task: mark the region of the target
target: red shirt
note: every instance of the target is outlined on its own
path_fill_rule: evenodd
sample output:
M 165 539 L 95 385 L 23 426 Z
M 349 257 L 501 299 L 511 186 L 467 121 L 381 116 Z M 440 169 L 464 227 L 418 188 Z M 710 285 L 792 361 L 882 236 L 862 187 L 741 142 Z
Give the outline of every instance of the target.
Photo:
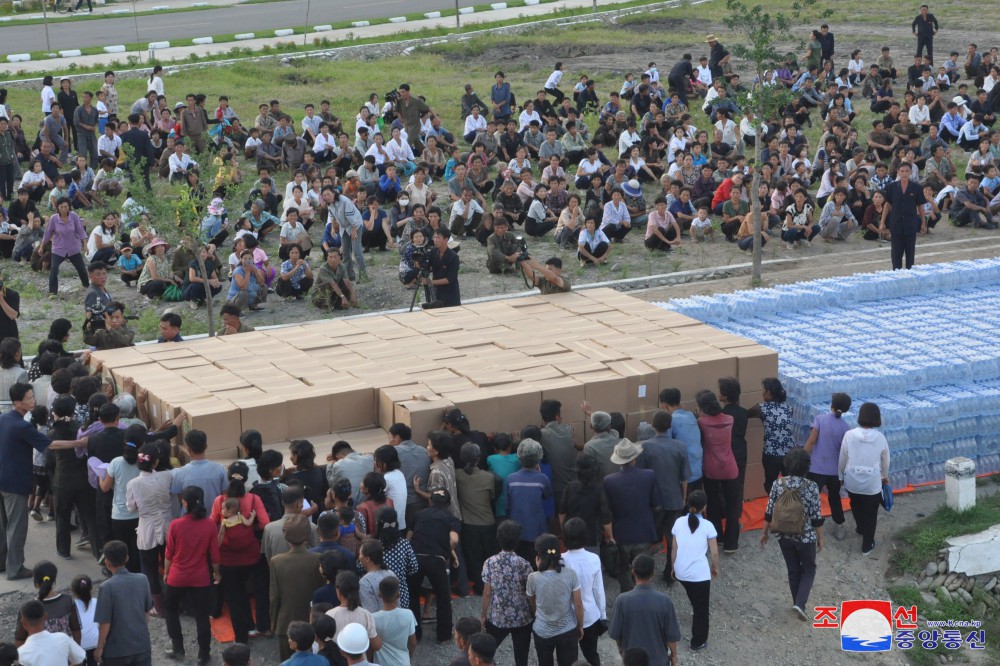
M 732 431 L 734 420 L 732 416 L 722 413 L 712 416 L 703 414 L 697 418 L 702 437 L 703 459 L 702 467 L 705 478 L 716 480 L 730 480 L 738 478 L 738 468 L 732 450 Z
M 209 565 L 219 563 L 220 557 L 218 538 L 218 528 L 215 522 L 210 519 L 195 519 L 188 514 L 170 523 L 166 542 L 165 559 L 172 561 L 165 583 L 173 587 L 206 587 L 212 584 Z
M 711 207 L 714 208 L 718 205 L 730 199 L 731 192 L 734 185 L 732 178 L 725 178 L 720 184 L 715 192 L 711 203 Z
M 260 558 L 260 543 L 256 535 L 269 523 L 269 518 L 265 508 L 259 496 L 247 492 L 240 500 L 240 511 L 243 516 L 249 517 L 251 512 L 256 512 L 255 523 L 249 527 L 242 524 L 226 528 L 224 538 L 219 550 L 220 554 L 220 563 L 227 566 L 251 566 L 256 564 Z M 217 528 L 222 522 L 221 509 L 228 497 L 221 495 L 214 500 L 210 516 Z

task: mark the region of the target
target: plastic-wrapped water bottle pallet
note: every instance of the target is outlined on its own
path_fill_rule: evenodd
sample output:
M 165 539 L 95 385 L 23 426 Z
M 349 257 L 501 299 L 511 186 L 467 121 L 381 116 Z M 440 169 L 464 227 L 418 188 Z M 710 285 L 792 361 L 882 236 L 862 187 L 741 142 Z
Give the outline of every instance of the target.
M 849 392 L 857 406 L 866 399 L 880 404 L 884 429 L 892 450 L 894 482 L 924 483 L 943 479 L 943 461 L 960 454 L 978 460 L 980 473 L 1000 471 L 1000 345 L 996 344 L 996 323 L 1000 305 L 1000 258 L 918 266 L 915 270 L 855 275 L 714 296 L 698 296 L 657 304 L 771 347 L 779 352 L 780 376 L 792 400 L 797 439 L 804 442 L 814 415 L 827 410 L 831 392 Z

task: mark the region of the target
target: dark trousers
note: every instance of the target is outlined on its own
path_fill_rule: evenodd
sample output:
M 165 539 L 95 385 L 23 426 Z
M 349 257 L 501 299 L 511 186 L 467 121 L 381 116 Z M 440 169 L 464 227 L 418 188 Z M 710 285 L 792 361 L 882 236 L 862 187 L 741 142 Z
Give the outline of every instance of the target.
M 132 573 L 141 573 L 141 567 L 140 558 L 137 543 L 137 529 L 139 520 L 137 518 L 128 520 L 118 520 L 112 519 L 111 524 L 111 530 L 112 538 L 123 542 L 127 545 L 128 551 L 127 570 Z M 93 535 L 90 542 L 94 542 Z
M 142 572 L 147 578 L 152 595 L 162 595 L 162 584 L 160 574 L 160 563 L 164 553 L 165 548 L 163 545 L 147 550 L 139 550 L 139 556 L 141 564 Z
M 96 559 L 98 552 L 94 535 L 96 531 L 95 521 L 94 490 L 88 486 L 82 487 L 54 488 L 56 523 L 56 550 L 59 555 L 67 556 L 71 554 L 71 534 L 70 529 L 71 519 L 74 509 L 78 511 L 79 518 L 84 524 L 80 526 L 90 535 L 91 550 Z
M 668 77 L 668 82 L 669 88 L 677 92 L 680 102 L 686 106 L 688 105 L 688 100 L 687 96 L 688 90 L 688 79 L 683 76 L 677 76 L 675 77 Z
M 579 652 L 578 634 L 575 628 L 574 629 L 550 638 L 544 638 L 533 632 L 535 650 L 539 666 L 571 666 L 577 659 Z
M 609 244 L 603 241 L 602 241 L 592 248 L 588 248 L 588 250 L 592 256 L 599 260 L 607 254 L 610 248 Z M 577 254 L 578 259 L 589 263 L 593 263 L 589 258 L 585 257 L 582 253 L 578 251 Z
M 525 219 L 524 230 L 528 235 L 535 237 L 539 237 L 543 236 L 556 227 L 556 222 L 549 221 L 539 222 L 530 217 Z
M 658 237 L 654 235 L 644 240 L 644 246 L 648 249 L 654 251 L 669 251 L 673 248 L 669 243 L 662 240 Z M 676 239 L 676 233 L 673 227 L 669 227 L 663 234 L 668 241 L 672 241 Z
M 205 283 L 189 283 L 182 293 L 182 300 L 187 301 L 194 301 L 200 303 L 206 301 Z M 217 296 L 222 290 L 221 285 L 218 287 L 211 287 L 211 292 L 213 297 Z
M 95 531 L 90 533 L 91 540 L 96 540 L 96 546 L 99 552 L 103 550 L 103 545 L 112 539 L 111 515 L 113 499 L 113 490 L 108 492 L 97 490 L 95 497 Z
M 798 229 L 789 229 L 781 232 L 781 237 L 783 241 L 791 243 L 801 240 L 807 240 L 811 241 L 815 236 L 819 234 L 820 228 L 818 224 L 814 224 L 808 232 L 806 230 Z
M 511 636 L 512 642 L 515 666 L 527 666 L 532 634 L 532 625 L 530 624 L 521 627 L 511 628 L 500 628 L 487 621 L 485 625 L 485 631 L 491 635 L 496 640 L 498 647 L 509 634 Z
M 671 585 L 673 581 L 672 574 L 673 569 L 671 556 L 673 537 L 671 530 L 674 523 L 683 509 L 661 509 L 656 513 L 655 520 L 656 518 L 658 540 L 665 540 L 666 544 L 667 554 L 663 574 L 664 579 Z
M 180 612 L 181 604 L 194 613 L 197 630 L 197 639 L 200 656 L 206 656 L 210 653 L 211 634 L 209 614 L 213 604 L 214 586 L 180 588 L 164 585 L 164 613 L 167 631 L 174 648 L 183 651 L 183 636 L 180 621 Z
M 10 201 L 15 195 L 16 191 L 14 187 L 15 178 L 14 176 L 16 163 L 12 163 L 0 165 L 0 193 L 6 201 Z
M 650 548 L 650 544 L 634 544 L 626 545 L 618 544 L 619 561 L 619 565 L 616 577 L 620 586 L 620 592 L 627 592 L 633 589 L 635 584 L 631 574 L 631 565 L 634 558 L 641 554 L 649 554 Z
M 693 614 L 692 621 L 691 646 L 696 647 L 704 644 L 708 641 L 709 627 L 709 608 L 711 580 L 694 582 L 680 580 L 684 588 L 692 607 Z
M 762 458 L 762 463 L 764 474 L 764 486 L 765 492 L 769 495 L 773 484 L 780 474 L 783 474 L 783 456 L 770 455 L 764 454 Z
M 250 607 L 250 601 L 247 589 L 253 573 L 254 566 L 232 566 L 220 565 L 221 581 L 220 586 L 223 599 L 228 603 L 229 610 L 236 642 L 246 644 L 248 640 L 248 632 L 255 627 Z
M 738 478 L 727 480 L 714 480 L 703 476 L 704 488 L 708 498 L 708 516 L 715 527 L 718 534 L 723 537 L 723 550 L 737 550 L 739 546 L 739 522 L 742 515 L 742 500 L 741 485 Z M 725 518 L 725 527 L 723 531 L 722 519 Z
M 263 633 L 271 632 L 271 624 L 269 600 L 270 572 L 268 561 L 265 556 L 261 555 L 260 559 L 253 569 L 252 574 L 252 587 L 256 612 L 255 617 L 257 631 Z
M 614 242 L 622 242 L 631 230 L 631 226 L 626 227 L 623 223 L 622 225 L 613 226 L 609 226 L 604 229 L 606 235 Z
M 151 650 L 147 650 L 138 654 L 119 657 L 102 656 L 102 666 L 152 666 Z
M 173 284 L 164 280 L 155 280 L 151 279 L 143 284 L 139 289 L 139 293 L 152 299 L 159 298 L 162 296 L 168 285 Z
M 283 280 L 279 278 L 275 283 L 275 294 L 281 297 L 300 297 L 308 293 L 314 283 L 313 279 L 307 277 L 303 277 L 300 282 L 298 290 L 293 286 L 290 280 Z
M 59 266 L 65 261 L 69 260 L 76 269 L 84 288 L 88 288 L 90 285 L 82 253 L 77 252 L 76 254 L 68 256 L 62 256 L 52 253 L 51 258 L 51 265 L 49 279 L 49 294 L 56 294 L 58 291 L 58 278 Z
M 881 493 L 870 495 L 857 494 L 848 492 L 852 514 L 856 523 L 856 527 L 862 536 L 862 551 L 867 551 L 874 547 L 879 507 L 881 506 Z
M 591 666 L 601 666 L 601 662 L 598 647 L 599 639 L 603 632 L 602 623 L 599 621 L 585 628 L 583 638 L 579 640 L 579 648 L 583 655 L 583 659 Z
M 564 93 L 558 88 L 544 88 L 546 93 L 553 96 L 553 106 L 559 106 L 565 97 Z
M 806 611 L 808 599 L 816 574 L 816 557 L 817 547 L 816 543 L 805 543 L 791 539 L 781 538 L 779 543 L 782 554 L 785 560 L 790 590 L 794 605 Z
M 476 525 L 462 524 L 461 542 L 469 578 L 473 581 L 473 588 L 476 595 L 481 596 L 483 592 L 482 569 L 485 560 L 497 553 L 496 538 L 496 525 Z
M 924 49 L 926 49 L 926 53 L 930 60 L 933 65 L 933 35 L 922 35 L 918 33 L 917 38 L 917 43 L 916 56 L 922 56 Z
M 911 269 L 914 263 L 916 238 L 917 234 L 915 229 L 912 230 L 899 227 L 891 228 L 891 261 L 893 270 L 899 270 L 904 268 L 904 256 L 905 258 L 905 269 Z
M 531 565 L 532 569 L 536 569 L 535 560 L 536 554 L 533 541 L 520 540 L 515 548 L 515 553 L 527 561 Z
M 840 492 L 842 483 L 839 479 L 837 475 L 831 475 L 819 474 L 811 472 L 807 474 L 807 478 L 815 482 L 821 491 L 826 486 L 828 497 L 828 501 L 831 511 L 831 517 L 834 523 L 841 526 L 845 521 Z
M 421 615 L 420 600 L 423 578 L 427 578 L 436 597 L 436 640 L 443 642 L 451 639 L 453 627 L 452 623 L 451 590 L 448 567 L 447 563 L 443 558 L 435 556 L 417 554 L 418 572 L 408 579 L 408 588 L 410 592 L 410 607 L 418 621 L 417 634 L 419 639 L 421 633 L 420 622 Z

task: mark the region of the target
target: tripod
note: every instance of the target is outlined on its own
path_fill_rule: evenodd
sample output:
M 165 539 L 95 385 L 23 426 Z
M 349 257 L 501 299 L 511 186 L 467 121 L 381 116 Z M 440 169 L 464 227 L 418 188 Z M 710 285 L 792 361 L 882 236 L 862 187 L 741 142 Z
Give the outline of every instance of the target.
M 416 279 L 417 284 L 413 291 L 409 312 L 413 312 L 420 291 L 420 287 L 423 286 L 425 301 L 429 303 L 433 300 L 432 295 L 432 287 L 429 285 L 422 285 L 420 284 L 422 280 L 430 276 L 430 268 L 420 268 Z

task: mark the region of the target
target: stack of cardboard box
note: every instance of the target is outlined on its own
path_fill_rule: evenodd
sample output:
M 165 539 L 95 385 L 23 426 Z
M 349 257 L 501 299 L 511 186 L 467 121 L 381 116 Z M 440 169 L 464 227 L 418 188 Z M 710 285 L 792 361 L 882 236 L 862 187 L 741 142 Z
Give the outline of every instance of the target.
M 718 377 L 735 376 L 742 382 L 745 407 L 759 402 L 761 380 L 778 374 L 778 353 L 747 340 L 610 289 L 593 289 L 544 297 L 536 296 L 430 311 L 336 320 L 166 345 L 150 345 L 92 353 L 90 362 L 121 389 L 143 390 L 150 418 L 156 424 L 169 420 L 182 408 L 188 416 L 184 427 L 207 431 L 210 457 L 221 460 L 234 458 L 240 432 L 252 428 L 261 432 L 266 446 L 280 446 L 294 438 L 307 438 L 323 450 L 339 438 L 349 440 L 356 450 L 369 451 L 388 440 L 385 431 L 394 421 L 409 424 L 418 442 L 440 425 L 445 408 L 460 407 L 476 430 L 515 432 L 540 420 L 538 406 L 544 398 L 561 401 L 564 416 L 581 442 L 592 436 L 580 406 L 586 400 L 593 409 L 626 414 L 626 436 L 633 437 L 640 422 L 651 420 L 661 388 L 678 388 L 688 409 L 700 389 L 716 390 Z M 752 422 L 746 487 L 748 499 L 762 493 L 761 454 L 763 435 L 759 422 Z

